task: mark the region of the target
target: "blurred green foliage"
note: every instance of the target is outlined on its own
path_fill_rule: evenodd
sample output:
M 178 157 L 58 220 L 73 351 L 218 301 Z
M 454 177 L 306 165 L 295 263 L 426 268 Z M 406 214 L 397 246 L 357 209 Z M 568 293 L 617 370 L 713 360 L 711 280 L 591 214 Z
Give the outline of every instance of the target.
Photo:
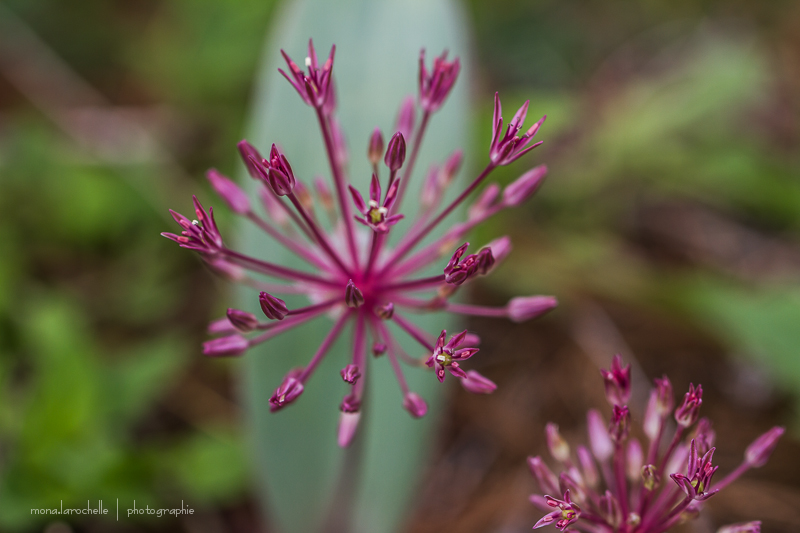
M 148 187 L 137 186 L 137 179 L 172 180 L 171 169 L 158 160 L 133 163 L 100 161 L 90 147 L 76 145 L 74 132 L 62 130 L 7 86 L 1 86 L 2 138 L 0 145 L 0 487 L 0 529 L 11 532 L 38 529 L 53 518 L 31 515 L 30 508 L 76 507 L 102 499 L 107 508 L 137 502 L 157 506 L 179 506 L 182 499 L 195 508 L 216 507 L 241 498 L 249 476 L 242 439 L 234 420 L 193 416 L 183 403 L 204 402 L 174 388 L 191 377 L 215 294 L 212 280 L 189 254 L 176 253 L 173 245 L 157 234 L 169 228 Z M 166 142 L 188 168 L 232 161 L 232 147 L 240 132 L 255 65 L 271 7 L 271 2 L 191 2 L 124 4 L 37 1 L 8 3 L 8 8 L 30 26 L 77 74 L 110 96 L 139 106 L 170 105 L 178 112 L 183 130 L 206 129 Z M 192 193 L 186 183 L 169 202 L 183 206 Z

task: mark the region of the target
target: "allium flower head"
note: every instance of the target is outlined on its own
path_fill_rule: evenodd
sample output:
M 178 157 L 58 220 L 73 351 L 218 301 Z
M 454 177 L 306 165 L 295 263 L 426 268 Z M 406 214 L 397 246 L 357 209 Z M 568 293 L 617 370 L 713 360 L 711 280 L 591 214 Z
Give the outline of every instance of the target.
M 697 422 L 702 387 L 691 385 L 684 402 L 674 411 L 678 426 L 669 427 L 669 412 L 663 412 L 663 406 L 672 405 L 670 381 L 665 377 L 655 381 L 644 423 L 644 433 L 648 439 L 646 448 L 630 435 L 632 426 L 628 407 L 611 401 L 620 397 L 614 384 L 609 400 L 613 407 L 610 421 L 607 425 L 599 411 L 590 409 L 587 418 L 590 447 L 576 446 L 574 457 L 567 442 L 563 442 L 554 423 L 546 426 L 546 436 L 551 455 L 563 471 L 557 476 L 539 456 L 527 459 L 530 469 L 545 497 L 535 494 L 530 497 L 531 503 L 548 513 L 534 525 L 534 529 L 550 524 L 563 531 L 571 525 L 573 531 L 596 531 L 620 533 L 661 533 L 699 515 L 704 501 L 723 489 L 750 468 L 765 465 L 784 430 L 781 426 L 773 428 L 758 438 L 748 447 L 742 464 L 718 481 L 712 480 L 718 468 L 713 462 L 715 435 L 707 418 Z M 610 378 L 617 376 L 616 382 L 630 367 L 623 367 L 621 357 L 615 356 L 610 370 L 601 370 L 607 386 Z M 722 527 L 719 532 L 760 532 L 760 521 Z M 559 500 L 549 494 L 563 494 L 565 499 Z
M 334 47 L 323 64 L 310 41 L 304 71 L 283 51 L 288 70 L 279 70 L 316 115 L 330 168 L 330 185 L 321 178 L 296 175 L 290 163 L 291 156 L 274 143 L 266 157 L 244 139 L 237 147 L 249 174 L 258 183 L 258 195 L 266 216 L 259 214 L 245 193 L 232 181 L 213 169 L 207 174 L 212 186 L 233 212 L 246 218 L 309 266 L 302 271 L 235 251 L 224 244 L 210 208 L 207 212 L 195 197 L 195 220 L 173 213 L 182 233 L 163 235 L 196 252 L 218 273 L 256 288 L 263 317 L 231 309 L 226 318 L 213 322 L 208 332 L 222 337 L 205 342 L 204 353 L 210 356 L 234 356 L 323 314 L 333 321 L 328 333 L 305 367 L 290 370 L 269 401 L 274 412 L 296 401 L 338 337 L 346 330 L 353 331 L 349 361 L 342 360 L 340 376 L 350 389 L 340 403 L 339 445 L 347 445 L 356 433 L 370 364 L 369 351 L 377 358 L 386 355 L 401 389 L 402 406 L 414 417 L 424 416 L 428 406 L 419 395 L 409 389 L 400 363 L 433 369 L 440 382 L 449 371 L 470 393 L 489 394 L 497 387 L 490 379 L 460 366 L 477 352 L 478 337 L 464 330 L 447 339 L 445 330 L 437 338 L 408 319 L 409 314 L 442 311 L 465 315 L 509 318 L 516 322 L 532 319 L 555 307 L 555 298 L 544 296 L 516 297 L 503 307 L 495 308 L 450 302 L 450 298 L 477 276 L 489 274 L 512 250 L 509 237 L 501 237 L 468 255 L 469 242 L 455 248 L 472 228 L 504 209 L 518 205 L 535 193 L 547 172 L 544 166 L 536 167 L 505 188 L 490 183 L 469 211 L 469 219 L 441 232 L 443 236 L 424 246 L 419 245 L 477 190 L 497 166 L 508 164 L 537 145 L 526 146 L 542 121 L 519 136 L 528 104 L 516 113 L 503 137 L 497 132 L 502 124 L 499 97 L 495 95 L 495 134 L 485 167 L 455 199 L 445 204 L 444 197 L 462 163 L 463 153 L 443 154 L 443 162 L 432 166 L 422 187 L 417 219 L 405 220 L 401 208 L 429 122 L 449 95 L 461 68 L 457 58 L 449 62 L 445 53 L 435 59 L 430 71 L 420 56 L 418 106 L 413 96 L 405 99 L 398 114 L 397 129 L 384 148 L 383 134 L 377 128 L 368 135 L 366 154 L 373 170 L 366 197 L 349 183 L 346 165 L 348 151 L 335 114 L 336 102 L 333 77 Z M 411 336 L 426 354 L 407 354 L 396 339 L 398 334 Z M 305 295 L 309 301 L 305 306 L 290 308 L 284 299 L 286 295 Z M 421 275 L 421 271 L 438 264 L 438 275 Z M 250 272 L 273 279 L 268 282 L 250 276 Z M 394 231 L 401 233 L 392 245 L 388 238 Z

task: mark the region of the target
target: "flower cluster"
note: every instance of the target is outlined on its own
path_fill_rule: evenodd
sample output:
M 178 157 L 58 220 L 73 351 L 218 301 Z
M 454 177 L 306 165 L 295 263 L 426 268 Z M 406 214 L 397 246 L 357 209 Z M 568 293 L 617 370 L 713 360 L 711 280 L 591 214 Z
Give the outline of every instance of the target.
M 505 317 L 517 322 L 537 317 L 556 306 L 555 298 L 543 296 L 515 297 L 504 307 L 495 308 L 450 302 L 450 298 L 466 283 L 493 270 L 511 252 L 510 238 L 501 237 L 465 256 L 469 243 L 460 244 L 471 229 L 503 209 L 516 206 L 532 196 L 546 175 L 546 167 L 537 166 L 503 189 L 497 184 L 488 185 L 470 207 L 467 221 L 451 226 L 441 237 L 415 251 L 426 237 L 481 186 L 496 167 L 511 163 L 541 143 L 530 143 L 544 119 L 519 136 L 528 104 L 519 109 L 504 132 L 499 96 L 495 95 L 493 136 L 487 165 L 456 198 L 443 206 L 445 193 L 461 166 L 462 154 L 457 150 L 440 166 L 432 165 L 423 183 L 417 219 L 405 222 L 400 210 L 430 118 L 446 100 L 461 69 L 458 59 L 449 62 L 445 53 L 435 59 L 431 71 L 425 67 L 424 50 L 420 58 L 418 106 L 413 96 L 405 99 L 399 110 L 396 129 L 384 151 L 383 135 L 378 128 L 370 136 L 366 152 L 373 169 L 367 202 L 347 177 L 347 150 L 337 118 L 333 77 L 334 49 L 321 67 L 310 41 L 305 72 L 283 52 L 289 70 L 281 72 L 316 116 L 327 153 L 332 186 L 319 179 L 308 185 L 294 173 L 286 154 L 274 143 L 266 157 L 246 141 L 239 142 L 239 151 L 251 177 L 259 183 L 259 198 L 266 216 L 259 214 L 251 201 L 235 183 L 215 170 L 208 171 L 209 182 L 231 210 L 251 221 L 309 266 L 300 271 L 235 251 L 225 246 L 210 207 L 207 212 L 195 197 L 195 221 L 172 211 L 183 232 L 163 235 L 196 252 L 214 271 L 258 289 L 260 305 L 266 321 L 238 309 L 229 309 L 227 316 L 210 324 L 209 332 L 219 336 L 203 345 L 207 356 L 238 356 L 250 348 L 321 315 L 328 315 L 334 324 L 307 366 L 290 370 L 269 401 L 273 412 L 295 401 L 346 325 L 352 324 L 352 357 L 341 371 L 341 377 L 351 388 L 340 404 L 339 445 L 346 446 L 356 432 L 367 373 L 368 353 L 387 357 L 402 391 L 404 408 L 414 417 L 424 416 L 428 407 L 423 399 L 409 389 L 400 362 L 419 367 L 432 367 L 441 382 L 449 371 L 472 393 L 491 393 L 497 386 L 474 370 L 464 371 L 460 365 L 478 351 L 479 337 L 464 331 L 447 339 L 445 330 L 436 337 L 410 321 L 407 314 L 440 311 L 476 316 Z M 396 339 L 396 334 L 410 335 L 428 354 L 417 358 L 405 352 Z M 310 304 L 291 310 L 280 295 L 305 294 Z M 418 273 L 450 254 L 439 275 L 423 276 Z M 388 244 L 388 234 L 398 227 L 404 228 L 396 246 Z M 380 158 L 388 169 L 388 176 L 381 178 Z M 251 272 L 274 279 L 269 281 L 251 277 Z
M 552 524 L 561 530 L 630 533 L 660 533 L 699 515 L 703 502 L 734 481 L 750 468 L 764 466 L 785 429 L 777 426 L 759 437 L 747 448 L 742 464 L 720 480 L 711 484 L 718 467 L 713 464 L 715 434 L 708 419 L 698 417 L 703 393 L 701 386 L 690 386 L 680 405 L 675 409 L 671 382 L 667 377 L 656 379 L 645 412 L 642 431 L 647 440 L 646 450 L 636 438 L 630 437 L 631 419 L 627 404 L 631 394 L 630 365 L 624 367 L 618 354 L 612 361 L 611 370 L 601 370 L 607 399 L 612 408 L 611 419 L 607 424 L 598 410 L 589 410 L 587 420 L 590 447 L 578 446 L 573 453 L 569 445 L 561 436 L 556 425 L 551 423 L 545 427 L 548 449 L 562 471 L 557 477 L 539 456 L 528 458 L 528 464 L 542 491 L 562 497 L 532 495 L 529 501 L 548 513 L 534 525 L 534 529 Z M 760 521 L 722 527 L 719 532 L 757 533 L 760 529 Z M 672 413 L 674 424 L 669 420 Z

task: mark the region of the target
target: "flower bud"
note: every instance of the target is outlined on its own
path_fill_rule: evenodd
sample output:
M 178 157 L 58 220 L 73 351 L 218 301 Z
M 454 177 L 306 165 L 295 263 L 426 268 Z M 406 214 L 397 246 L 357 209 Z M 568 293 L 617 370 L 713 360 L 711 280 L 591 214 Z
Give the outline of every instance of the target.
M 203 343 L 203 354 L 210 357 L 237 356 L 245 352 L 249 346 L 247 339 L 237 334 L 210 340 Z
M 627 460 L 626 464 L 627 468 L 626 472 L 629 480 L 633 483 L 639 479 L 644 460 L 643 451 L 641 445 L 637 439 L 633 438 L 628 442 L 627 453 L 626 452 Z
M 399 170 L 402 166 L 404 162 L 406 154 L 406 146 L 404 136 L 399 131 L 392 136 L 389 142 L 387 150 L 384 159 L 385 164 L 393 172 Z
M 591 448 L 594 455 L 600 462 L 608 460 L 613 453 L 614 447 L 608 432 L 607 426 L 603 420 L 602 415 L 596 410 L 592 409 L 587 414 L 587 422 L 588 432 Z
M 282 408 L 296 400 L 302 393 L 304 389 L 303 383 L 297 379 L 303 371 L 299 368 L 291 371 L 287 374 L 281 384 L 276 390 L 269 401 L 270 405 L 270 411 L 274 412 Z
M 471 370 L 466 373 L 466 377 L 461 379 L 462 386 L 469 392 L 476 394 L 489 394 L 495 391 L 497 387 L 495 383 L 474 370 Z
M 211 169 L 207 171 L 207 178 L 217 194 L 224 200 L 231 210 L 240 215 L 245 215 L 251 212 L 250 202 L 248 196 L 239 187 L 235 182 L 224 176 L 215 169 Z
M 493 258 L 495 262 L 493 268 L 496 268 L 510 253 L 512 249 L 512 245 L 510 237 L 506 236 L 502 236 L 490 242 L 486 247 L 491 249 Z
M 510 184 L 504 189 L 502 202 L 504 206 L 509 207 L 517 206 L 531 197 L 538 189 L 543 181 L 548 169 L 545 165 L 540 165 L 528 171 L 519 178 Z
M 516 297 L 511 299 L 508 303 L 506 307 L 509 319 L 514 322 L 523 322 L 540 316 L 556 307 L 558 303 L 554 297 L 548 296 L 530 296 L 528 297 Z
M 337 439 L 338 445 L 343 448 L 349 446 L 357 430 L 361 414 L 360 412 L 342 412 L 340 416 Z
M 476 346 L 480 345 L 481 341 L 480 337 L 476 334 L 472 333 L 467 333 L 463 339 L 462 343 L 467 346 Z
M 372 352 L 374 357 L 378 357 L 382 355 L 386 352 L 387 348 L 387 345 L 383 343 L 379 342 L 375 342 L 372 348 Z
M 651 492 L 657 488 L 660 484 L 661 479 L 656 466 L 651 464 L 643 466 L 641 470 L 642 482 L 645 489 Z
M 349 364 L 340 371 L 340 374 L 345 382 L 354 385 L 361 375 L 358 366 L 353 364 Z
M 416 117 L 415 100 L 413 96 L 409 95 L 403 101 L 399 109 L 396 121 L 395 128 L 405 138 L 410 138 L 413 133 Z
M 627 404 L 630 397 L 631 389 L 630 372 L 632 368 L 630 364 L 623 368 L 621 354 L 616 354 L 612 361 L 611 370 L 600 369 L 604 381 L 606 398 L 612 406 Z
M 477 268 L 477 272 L 482 275 L 486 274 L 491 270 L 495 263 L 492 250 L 490 247 L 484 247 L 478 252 L 476 262 Z
M 484 189 L 474 203 L 468 208 L 468 220 L 473 221 L 478 220 L 483 218 L 494 203 L 499 195 L 500 191 L 500 187 L 495 183 L 491 183 Z
M 414 418 L 422 418 L 427 412 L 428 407 L 426 403 L 420 396 L 413 392 L 409 392 L 404 395 L 403 408 L 407 410 Z
M 600 499 L 599 506 L 603 517 L 610 526 L 615 530 L 617 530 L 621 524 L 623 519 L 619 501 L 608 489 Z
M 280 196 L 291 194 L 296 184 L 296 181 L 291 167 L 284 154 L 280 152 L 275 144 L 273 144 L 270 153 L 270 160 L 264 159 L 262 163 L 268 166 L 267 183 L 275 195 Z
M 239 142 L 237 146 L 248 172 L 253 179 L 262 179 L 264 171 L 259 168 L 263 159 L 261 155 L 256 148 L 251 145 L 248 141 L 244 140 Z
M 284 301 L 266 292 L 261 291 L 259 297 L 260 306 L 266 317 L 272 320 L 283 320 L 288 313 L 288 309 Z
M 251 331 L 257 327 L 258 323 L 256 316 L 250 313 L 236 309 L 230 308 L 227 311 L 227 317 L 231 324 L 238 330 L 242 332 L 247 332 Z
M 425 67 L 425 50 L 423 49 L 420 54 L 419 67 L 419 92 L 420 106 L 426 111 L 431 113 L 436 111 L 441 107 L 451 90 L 460 71 L 460 62 L 458 57 L 451 61 L 447 61 L 447 51 L 435 58 L 430 73 Z
M 559 486 L 558 479 L 542 460 L 540 456 L 528 457 L 527 461 L 530 470 L 532 474 L 536 479 L 539 485 L 541 492 L 550 494 L 559 492 Z
M 382 134 L 379 128 L 375 128 L 369 139 L 367 156 L 372 165 L 377 165 L 383 153 L 384 145 Z
M 392 318 L 394 313 L 394 304 L 390 302 L 382 306 L 378 306 L 375 310 L 376 315 L 380 318 L 384 320 L 388 320 Z
M 227 334 L 236 333 L 237 329 L 231 323 L 226 316 L 222 318 L 210 322 L 207 328 L 207 332 L 212 335 Z
M 354 394 L 347 394 L 342 400 L 340 404 L 340 411 L 347 413 L 355 413 L 360 411 L 361 401 L 359 397 Z
M 447 160 L 439 175 L 439 185 L 440 189 L 444 189 L 450 184 L 457 174 L 460 169 L 463 162 L 463 150 L 456 150 Z
M 356 308 L 361 306 L 364 302 L 364 298 L 362 293 L 355 285 L 352 280 L 349 280 L 345 292 L 345 302 L 348 307 L 352 308 Z
M 548 423 L 545 429 L 548 448 L 552 456 L 559 462 L 565 462 L 569 460 L 570 452 L 569 444 L 560 435 L 557 424 L 552 423 Z
M 745 452 L 745 460 L 750 467 L 761 467 L 766 463 L 777 445 L 778 440 L 785 431 L 784 427 L 776 426 L 760 436 L 748 446 Z
M 699 415 L 699 410 L 702 403 L 702 386 L 698 385 L 696 389 L 691 383 L 688 392 L 685 394 L 683 402 L 675 411 L 675 419 L 678 424 L 685 428 L 691 426 L 697 419 Z
M 440 170 L 437 165 L 432 164 L 429 169 L 423 182 L 420 195 L 420 202 L 422 207 L 427 210 L 431 209 L 441 199 L 441 190 L 439 183 Z

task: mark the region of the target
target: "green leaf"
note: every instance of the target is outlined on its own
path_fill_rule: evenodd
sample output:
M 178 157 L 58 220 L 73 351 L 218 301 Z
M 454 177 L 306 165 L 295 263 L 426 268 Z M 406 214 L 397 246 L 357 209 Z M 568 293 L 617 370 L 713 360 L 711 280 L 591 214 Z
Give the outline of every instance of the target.
M 329 318 L 321 318 L 247 353 L 243 367 L 246 398 L 259 468 L 258 473 L 269 512 L 284 532 L 310 532 L 327 520 L 330 506 L 347 506 L 340 478 L 356 486 L 350 531 L 391 531 L 398 528 L 424 463 L 444 391 L 432 374 L 414 368 L 406 371 L 410 386 L 427 400 L 431 408 L 425 420 L 413 420 L 401 407 L 402 395 L 385 359 L 370 360 L 366 375 L 368 383 L 358 439 L 347 453 L 336 446 L 338 405 L 347 388 L 337 373 L 350 360 L 350 331 L 346 330 L 295 404 L 279 413 L 269 414 L 268 399 L 289 369 L 306 364 L 331 326 Z M 308 37 L 313 37 L 319 53 L 326 54 L 331 43 L 337 44 L 335 71 L 340 118 L 350 147 L 350 176 L 356 187 L 366 190 L 370 172 L 365 155 L 368 137 L 374 126 L 379 126 L 387 139 L 391 134 L 396 113 L 403 96 L 416 93 L 419 48 L 427 48 L 429 58 L 447 48 L 468 66 L 464 20 L 459 9 L 447 0 L 402 2 L 354 0 L 333 3 L 311 0 L 288 4 L 278 18 L 267 46 L 252 118 L 251 142 L 264 151 L 273 141 L 281 144 L 299 177 L 308 182 L 315 174 L 329 175 L 324 150 L 313 113 L 278 73 L 280 47 L 300 62 L 305 56 Z M 468 146 L 467 68 L 443 109 L 433 117 L 420 157 L 404 214 L 413 220 L 413 198 L 428 164 L 435 159 L 442 162 L 453 149 Z M 283 264 L 293 264 L 287 253 L 249 226 L 240 234 L 244 251 Z M 428 317 L 420 323 L 431 333 L 453 326 L 440 317 Z M 259 313 L 256 294 L 252 289 L 240 292 L 242 306 Z M 344 461 L 363 453 L 359 469 Z M 414 354 L 421 352 L 411 341 L 405 347 Z
M 686 291 L 685 301 L 700 323 L 724 340 L 733 351 L 746 354 L 764 364 L 774 380 L 788 390 L 796 390 L 800 385 L 800 360 L 797 348 L 800 344 L 800 286 L 780 286 L 749 289 L 719 282 L 700 283 Z

